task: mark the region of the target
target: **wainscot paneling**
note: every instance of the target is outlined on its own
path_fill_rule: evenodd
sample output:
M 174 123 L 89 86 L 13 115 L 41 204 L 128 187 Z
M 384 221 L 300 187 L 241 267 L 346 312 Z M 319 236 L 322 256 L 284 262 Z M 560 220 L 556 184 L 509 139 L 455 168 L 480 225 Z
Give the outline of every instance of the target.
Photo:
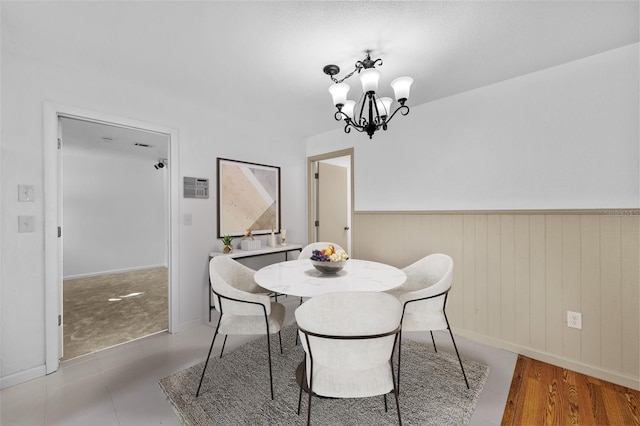
M 640 388 L 640 210 L 613 210 L 558 211 L 422 212 L 354 212 L 352 257 L 388 263 L 398 267 L 404 267 L 430 253 L 442 252 L 451 255 L 455 262 L 453 287 L 449 299 L 447 310 L 454 331 L 461 335 L 635 389 Z M 567 311 L 582 312 L 582 330 L 567 327 Z

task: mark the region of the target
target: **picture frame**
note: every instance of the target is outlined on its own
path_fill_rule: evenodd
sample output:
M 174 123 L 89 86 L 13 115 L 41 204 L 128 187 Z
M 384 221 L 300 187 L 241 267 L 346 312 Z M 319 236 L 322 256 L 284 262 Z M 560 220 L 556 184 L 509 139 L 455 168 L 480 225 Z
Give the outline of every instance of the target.
M 280 195 L 280 167 L 223 158 L 217 158 L 217 220 L 218 238 L 228 235 L 233 237 L 244 236 L 250 229 L 253 235 L 280 233 L 281 220 Z

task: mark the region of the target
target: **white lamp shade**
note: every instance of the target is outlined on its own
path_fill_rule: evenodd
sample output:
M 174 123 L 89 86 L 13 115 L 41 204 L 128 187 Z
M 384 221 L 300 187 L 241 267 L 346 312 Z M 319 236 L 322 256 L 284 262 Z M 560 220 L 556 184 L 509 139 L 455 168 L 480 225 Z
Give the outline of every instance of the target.
M 344 105 L 346 101 L 347 94 L 350 88 L 346 83 L 339 83 L 333 85 L 329 87 L 329 91 L 331 94 L 333 99 L 333 103 L 335 106 L 340 105 Z
M 391 86 L 394 91 L 396 100 L 399 101 L 402 99 L 408 99 L 410 94 L 410 87 L 413 82 L 413 79 L 409 77 L 400 77 L 395 79 L 391 82 Z
M 373 68 L 369 68 L 364 70 L 360 74 L 360 78 L 362 85 L 364 94 L 373 91 L 373 92 L 377 91 L 379 79 L 380 79 L 380 72 Z
M 376 105 L 380 116 L 386 115 L 386 116 L 390 115 L 391 105 L 393 101 L 391 98 L 387 97 L 383 97 L 376 100 Z
M 347 100 L 342 108 L 342 112 L 352 119 L 355 105 L 355 101 L 349 100 Z

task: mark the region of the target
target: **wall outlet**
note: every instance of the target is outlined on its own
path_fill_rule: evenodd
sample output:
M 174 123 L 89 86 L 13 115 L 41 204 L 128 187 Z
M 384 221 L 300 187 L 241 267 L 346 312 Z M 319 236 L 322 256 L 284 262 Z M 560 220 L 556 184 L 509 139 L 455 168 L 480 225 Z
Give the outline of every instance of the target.
M 568 327 L 573 328 L 582 329 L 582 318 L 581 313 L 577 312 L 567 311 L 567 323 Z

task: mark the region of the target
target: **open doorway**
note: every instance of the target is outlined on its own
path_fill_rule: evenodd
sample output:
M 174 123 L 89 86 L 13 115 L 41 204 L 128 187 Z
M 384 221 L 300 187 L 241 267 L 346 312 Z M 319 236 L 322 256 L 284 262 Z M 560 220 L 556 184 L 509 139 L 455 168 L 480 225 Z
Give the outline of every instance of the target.
M 62 356 L 64 361 L 168 329 L 169 207 L 169 135 L 78 118 L 62 116 L 59 121 L 61 148 L 60 210 L 62 219 Z
M 309 184 L 308 192 L 309 224 L 309 233 L 308 238 L 309 242 L 328 241 L 335 243 L 346 249 L 351 254 L 351 245 L 353 198 L 353 148 L 308 158 Z

